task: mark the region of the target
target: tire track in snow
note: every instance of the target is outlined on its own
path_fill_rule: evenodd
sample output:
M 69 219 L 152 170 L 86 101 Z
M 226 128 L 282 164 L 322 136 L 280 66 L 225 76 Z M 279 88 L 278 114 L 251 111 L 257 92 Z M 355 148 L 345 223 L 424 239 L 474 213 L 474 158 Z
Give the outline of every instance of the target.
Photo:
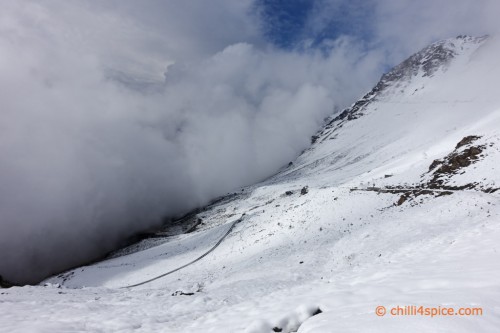
M 162 274 L 147 280 L 134 284 L 121 287 L 119 289 L 131 288 L 143 285 L 159 279 L 178 271 L 195 263 L 203 258 L 209 254 L 217 248 L 230 233 L 236 224 L 242 221 L 245 214 L 244 213 L 241 217 L 233 222 L 232 223 L 226 232 L 218 241 L 215 245 L 203 254 L 197 258 L 186 264 L 177 268 Z

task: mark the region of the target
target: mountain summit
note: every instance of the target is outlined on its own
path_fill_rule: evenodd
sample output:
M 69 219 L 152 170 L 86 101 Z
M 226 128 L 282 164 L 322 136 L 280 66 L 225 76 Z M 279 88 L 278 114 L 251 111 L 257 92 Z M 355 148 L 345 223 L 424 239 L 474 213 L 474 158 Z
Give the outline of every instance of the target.
M 420 75 L 424 77 L 431 77 L 439 70 L 446 70 L 447 65 L 457 56 L 463 56 L 477 49 L 489 36 L 477 37 L 464 36 L 462 35 L 455 38 L 445 40 L 434 43 L 413 55 L 395 67 L 389 72 L 383 75 L 379 85 L 388 85 L 397 81 L 407 81 Z
M 333 116 L 313 140 L 312 146 L 276 175 L 261 183 L 241 189 L 184 218 L 104 261 L 69 271 L 47 280 L 45 287 L 19 288 L 9 292 L 9 305 L 0 302 L 0 311 L 16 321 L 17 329 L 28 331 L 31 327 L 21 320 L 36 299 L 39 315 L 59 314 L 40 324 L 52 330 L 100 328 L 104 330 L 190 332 L 358 332 L 370 327 L 372 332 L 402 331 L 470 331 L 495 331 L 500 325 L 498 312 L 500 261 L 498 248 L 500 209 L 500 98 L 497 90 L 500 73 L 497 57 L 499 44 L 494 38 L 459 37 L 433 44 L 412 56 L 383 76 L 374 89 L 341 113 Z M 457 317 L 460 309 L 475 309 L 474 315 L 434 320 L 422 314 L 391 319 L 390 309 L 409 305 L 452 308 Z
M 462 36 L 441 41 L 434 43 L 411 56 L 382 76 L 380 80 L 373 89 L 353 105 L 334 118 L 326 127 L 337 120 L 342 120 L 348 116 L 348 121 L 357 118 L 361 113 L 361 109 L 372 100 L 386 95 L 408 93 L 415 93 L 418 89 L 412 92 L 406 92 L 405 88 L 418 79 L 429 78 L 433 77 L 438 71 L 445 72 L 456 57 L 465 57 L 475 50 L 487 40 L 488 36 L 478 37 Z

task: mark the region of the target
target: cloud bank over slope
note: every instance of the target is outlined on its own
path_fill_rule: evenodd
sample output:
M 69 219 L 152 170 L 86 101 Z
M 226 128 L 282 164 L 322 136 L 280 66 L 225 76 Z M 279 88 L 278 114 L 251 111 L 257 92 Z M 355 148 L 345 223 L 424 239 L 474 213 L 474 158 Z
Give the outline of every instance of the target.
M 343 33 L 321 41 L 322 48 L 305 47 L 302 42 L 299 50 L 285 50 L 271 44 L 262 33 L 263 22 L 255 2 L 220 0 L 213 2 L 152 1 L 140 4 L 134 1 L 69 1 L 63 2 L 47 1 L 7 1 L 0 15 L 0 232 L 0 253 L 6 254 L 0 264 L 0 275 L 19 282 L 34 282 L 49 274 L 99 256 L 113 248 L 120 240 L 136 231 L 157 225 L 163 217 L 174 216 L 205 203 L 212 198 L 269 176 L 308 146 L 310 137 L 334 109 L 346 106 L 371 87 L 387 63 L 406 51 L 401 38 L 393 53 L 381 42 Z M 390 36 L 381 24 L 371 22 L 381 36 Z

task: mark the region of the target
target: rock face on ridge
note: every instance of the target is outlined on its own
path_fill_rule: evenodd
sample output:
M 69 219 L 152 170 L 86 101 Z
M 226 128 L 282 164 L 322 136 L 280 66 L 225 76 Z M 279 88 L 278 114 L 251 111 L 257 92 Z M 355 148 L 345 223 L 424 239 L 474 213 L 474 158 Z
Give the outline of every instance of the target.
M 477 37 L 464 36 L 462 35 L 458 37 L 436 42 L 414 54 L 388 72 L 383 74 L 380 80 L 374 88 L 350 107 L 344 110 L 328 122 L 324 129 L 330 129 L 334 123 L 343 122 L 356 119 L 363 115 L 363 111 L 366 105 L 386 93 L 390 87 L 401 88 L 408 84 L 414 78 L 420 76 L 424 78 L 432 78 L 437 71 L 446 71 L 448 65 L 452 59 L 467 49 L 476 48 L 486 40 L 489 36 Z M 319 135 L 314 135 L 313 143 L 317 142 Z

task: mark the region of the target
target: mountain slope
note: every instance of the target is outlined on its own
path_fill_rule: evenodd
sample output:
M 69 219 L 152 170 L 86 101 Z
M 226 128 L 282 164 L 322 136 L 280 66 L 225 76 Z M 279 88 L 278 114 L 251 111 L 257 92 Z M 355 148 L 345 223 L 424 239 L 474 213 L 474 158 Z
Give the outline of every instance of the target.
M 48 280 L 48 287 L 11 288 L 1 295 L 0 310 L 6 317 L 0 328 L 7 331 L 51 330 L 207 332 L 357 332 L 369 329 L 373 332 L 410 331 L 494 331 L 500 324 L 499 244 L 500 234 L 500 172 L 500 99 L 497 92 L 500 69 L 496 58 L 499 43 L 493 38 L 459 37 L 434 44 L 411 57 L 382 77 L 376 87 L 351 107 L 335 117 L 313 138 L 314 144 L 296 160 L 274 177 L 224 198 L 192 216 L 194 231 L 185 234 L 147 239 L 105 261 L 71 271 Z M 375 308 L 381 305 L 388 307 L 414 305 L 433 307 L 481 307 L 485 315 L 435 318 L 420 316 L 392 318 L 375 316 Z M 214 250 L 200 260 L 160 279 L 134 288 L 118 288 L 139 283 L 192 262 L 211 249 L 229 232 Z M 21 313 L 29 313 L 32 320 L 19 324 Z

